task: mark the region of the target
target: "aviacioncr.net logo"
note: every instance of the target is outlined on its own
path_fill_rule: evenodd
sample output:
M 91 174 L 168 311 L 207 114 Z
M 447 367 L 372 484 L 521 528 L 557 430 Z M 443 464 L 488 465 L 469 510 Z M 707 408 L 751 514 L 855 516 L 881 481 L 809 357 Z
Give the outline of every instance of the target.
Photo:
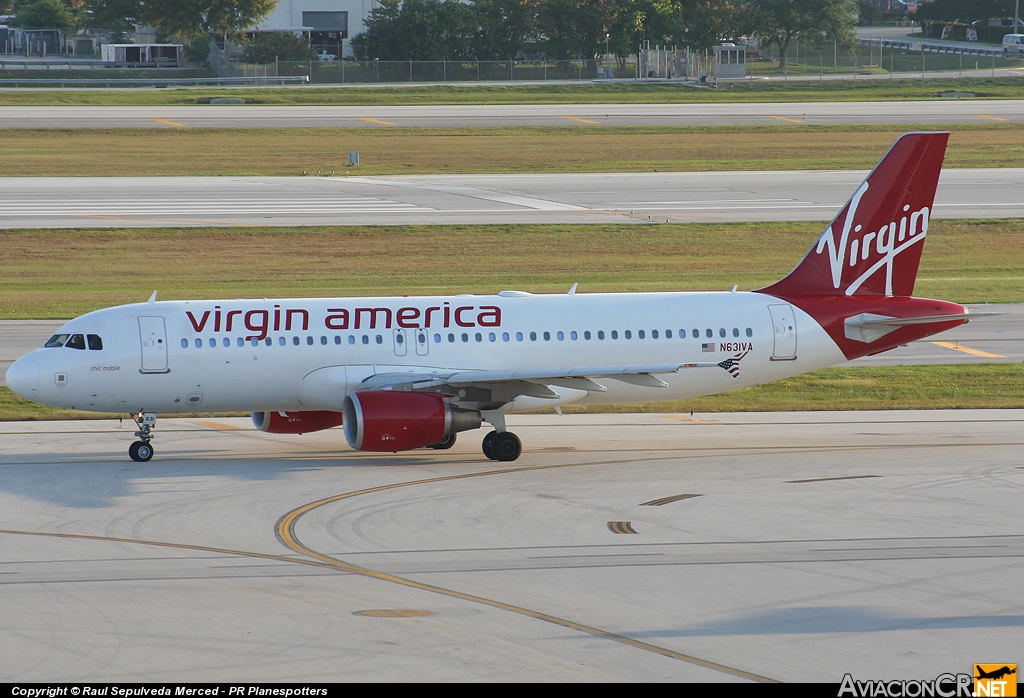
M 964 673 L 944 673 L 931 680 L 855 680 L 848 672 L 843 678 L 838 694 L 839 698 L 846 696 L 856 698 L 972 698 L 972 675 Z

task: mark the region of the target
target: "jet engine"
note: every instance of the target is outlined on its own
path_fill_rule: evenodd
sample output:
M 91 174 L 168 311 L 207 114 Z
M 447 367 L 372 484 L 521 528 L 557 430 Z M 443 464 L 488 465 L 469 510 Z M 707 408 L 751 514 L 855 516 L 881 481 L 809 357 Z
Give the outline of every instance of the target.
M 299 434 L 327 429 L 342 424 L 342 414 L 334 411 L 297 411 L 285 412 L 274 411 L 270 412 L 255 412 L 251 413 L 252 420 L 257 429 L 265 432 L 287 434 Z
M 342 410 L 345 435 L 349 445 L 358 450 L 385 452 L 394 452 L 435 445 L 458 432 L 480 427 L 482 420 L 480 412 L 455 410 L 442 396 L 436 394 L 365 390 L 349 394 L 345 397 Z

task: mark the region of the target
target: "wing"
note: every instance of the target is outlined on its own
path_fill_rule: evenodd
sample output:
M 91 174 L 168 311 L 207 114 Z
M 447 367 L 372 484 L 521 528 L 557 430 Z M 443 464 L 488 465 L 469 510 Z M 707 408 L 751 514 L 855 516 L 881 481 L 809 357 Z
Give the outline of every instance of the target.
M 599 381 L 613 380 L 651 388 L 666 388 L 668 384 L 656 376 L 663 374 L 676 373 L 683 369 L 720 367 L 718 361 L 685 363 L 618 366 L 567 367 L 543 369 L 481 370 L 456 370 L 433 373 L 382 373 L 373 375 L 363 381 L 362 388 L 380 390 L 446 392 L 468 398 L 467 402 L 501 406 L 520 396 L 554 399 L 562 397 L 549 386 L 604 393 L 608 388 Z

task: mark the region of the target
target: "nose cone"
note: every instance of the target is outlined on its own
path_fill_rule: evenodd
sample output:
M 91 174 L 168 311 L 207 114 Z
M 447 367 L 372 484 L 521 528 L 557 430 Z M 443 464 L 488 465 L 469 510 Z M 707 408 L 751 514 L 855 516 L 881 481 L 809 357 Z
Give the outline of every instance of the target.
M 27 355 L 14 362 L 6 372 L 6 382 L 10 389 L 18 395 L 29 400 L 37 401 L 40 378 L 40 368 L 34 356 Z

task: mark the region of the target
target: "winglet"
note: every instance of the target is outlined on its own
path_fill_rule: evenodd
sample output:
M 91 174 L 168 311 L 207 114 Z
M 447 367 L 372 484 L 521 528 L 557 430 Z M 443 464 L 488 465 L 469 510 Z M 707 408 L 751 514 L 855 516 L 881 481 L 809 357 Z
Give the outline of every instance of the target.
M 154 290 L 152 294 L 149 298 L 147 302 L 150 303 L 155 303 L 157 296 L 158 291 Z

